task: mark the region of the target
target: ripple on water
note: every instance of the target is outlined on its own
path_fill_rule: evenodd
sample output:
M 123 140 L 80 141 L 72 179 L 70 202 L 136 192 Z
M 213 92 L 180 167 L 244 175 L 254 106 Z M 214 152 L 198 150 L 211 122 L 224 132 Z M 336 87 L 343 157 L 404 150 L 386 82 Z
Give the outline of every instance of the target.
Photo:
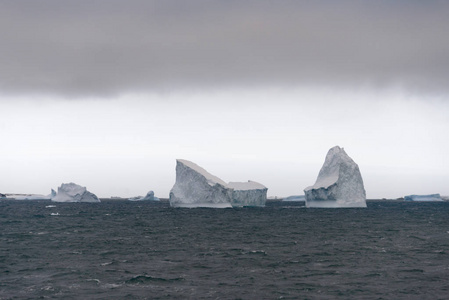
M 129 298 L 192 299 L 229 298 L 252 299 L 326 299 L 333 298 L 442 299 L 447 298 L 449 269 L 444 263 L 448 261 L 449 203 L 412 203 L 380 201 L 368 203 L 368 209 L 310 210 L 288 203 L 298 209 L 286 208 L 281 202 L 267 205 L 264 209 L 169 209 L 165 203 L 135 203 L 123 201 L 110 201 L 94 205 L 83 203 L 60 203 L 56 211 L 49 210 L 48 202 L 26 204 L 22 203 L 2 201 L 0 205 L 2 231 L 0 237 L 0 288 L 0 298 L 120 299 Z M 53 217 L 48 214 L 58 212 L 60 217 Z

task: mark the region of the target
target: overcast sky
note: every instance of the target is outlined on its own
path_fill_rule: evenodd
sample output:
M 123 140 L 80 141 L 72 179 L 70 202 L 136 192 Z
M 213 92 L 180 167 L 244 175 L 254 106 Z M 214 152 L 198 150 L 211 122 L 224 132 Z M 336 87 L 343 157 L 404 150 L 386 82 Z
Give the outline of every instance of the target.
M 449 196 L 449 132 L 449 2 L 443 1 L 84 1 L 42 1 L 0 0 L 0 167 L 0 193 L 47 193 L 64 182 L 72 181 L 84 186 L 101 197 L 142 195 L 151 189 L 158 196 L 166 198 L 175 180 L 175 158 L 191 160 L 225 181 L 256 180 L 267 186 L 269 195 L 284 196 L 303 193 L 304 188 L 314 183 L 329 148 L 339 144 L 359 164 L 369 198 L 396 197 L 414 193 L 439 193 Z

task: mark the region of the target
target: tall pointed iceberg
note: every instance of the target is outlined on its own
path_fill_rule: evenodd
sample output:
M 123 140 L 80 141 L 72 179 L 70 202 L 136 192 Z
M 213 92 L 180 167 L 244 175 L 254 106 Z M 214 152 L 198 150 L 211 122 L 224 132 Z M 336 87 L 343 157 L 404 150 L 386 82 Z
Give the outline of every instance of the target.
M 208 207 L 223 208 L 232 207 L 231 203 L 233 190 L 232 188 L 227 187 L 226 182 L 208 172 L 204 169 L 194 163 L 187 160 L 177 159 L 176 172 L 176 181 L 170 192 L 169 200 L 172 207 Z
M 316 183 L 312 186 L 308 187 L 304 190 L 306 198 L 306 207 L 366 207 L 366 195 L 361 174 L 358 166 L 346 153 L 343 148 L 336 146 L 328 151 L 325 161 L 319 173 Z

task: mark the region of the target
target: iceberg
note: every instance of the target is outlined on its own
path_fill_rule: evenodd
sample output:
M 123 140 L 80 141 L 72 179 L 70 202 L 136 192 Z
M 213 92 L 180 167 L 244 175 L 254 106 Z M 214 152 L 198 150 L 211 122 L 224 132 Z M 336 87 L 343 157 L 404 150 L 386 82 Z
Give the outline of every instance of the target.
M 321 207 L 325 208 L 329 207 L 333 208 L 342 207 L 366 207 L 366 195 L 360 171 L 358 166 L 346 153 L 343 148 L 336 146 L 328 151 L 325 161 L 320 171 L 315 184 L 305 189 L 306 207 Z
M 15 200 L 51 200 L 51 196 L 49 195 L 33 194 L 29 194 L 31 195 L 11 196 Z
M 303 202 L 305 201 L 305 196 L 303 195 L 291 195 L 293 196 L 289 196 L 282 199 L 282 201 L 286 201 L 286 202 L 290 201 L 294 201 Z
M 50 200 L 51 199 L 57 195 L 56 191 L 53 189 L 51 189 L 51 193 L 47 196 Z
M 226 187 L 233 189 L 231 205 L 234 207 L 253 206 L 265 206 L 267 198 L 267 188 L 263 185 L 259 183 L 252 181 L 246 182 L 230 182 Z
M 127 200 L 134 201 L 160 201 L 160 199 L 154 196 L 154 191 L 149 191 L 146 195 L 145 197 L 139 196 L 130 198 Z
M 442 196 L 441 198 L 440 194 L 430 194 L 428 195 L 409 195 L 404 197 L 404 200 L 407 201 L 443 201 Z
M 48 195 L 35 194 L 17 195 L 10 195 L 10 198 L 12 198 L 15 200 L 50 200 L 54 197 L 56 196 L 56 192 L 52 189 L 51 188 L 51 193 Z
M 86 187 L 83 187 L 74 183 L 63 183 L 58 189 L 56 196 L 52 197 L 51 201 L 58 202 L 100 202 L 99 198 L 94 194 L 88 191 L 87 191 Z
M 174 185 L 170 192 L 169 199 L 170 205 L 173 207 L 190 207 L 188 208 L 199 207 L 231 208 L 233 189 L 228 187 L 224 181 L 208 172 L 204 169 L 194 163 L 187 160 L 177 159 L 176 172 L 176 180 Z
M 27 200 L 51 200 L 52 196 L 52 194 L 48 195 L 36 194 L 4 194 L 6 195 L 1 194 L 0 193 L 0 198 L 6 198 L 4 199 L 15 200 L 22 200 L 20 201 Z M 51 191 L 54 192 L 54 190 Z

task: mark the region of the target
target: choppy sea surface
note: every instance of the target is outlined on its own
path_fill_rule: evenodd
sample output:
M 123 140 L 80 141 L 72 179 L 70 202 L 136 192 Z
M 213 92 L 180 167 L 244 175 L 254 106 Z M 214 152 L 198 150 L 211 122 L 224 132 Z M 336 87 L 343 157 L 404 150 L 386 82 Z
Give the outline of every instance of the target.
M 49 201 L 0 201 L 0 299 L 334 299 L 449 299 L 449 202 L 422 203 L 387 201 L 368 202 L 368 209 L 305 209 L 304 203 L 278 202 L 270 203 L 264 208 L 218 209 L 190 209 L 170 208 L 168 203 L 148 202 L 110 201 L 99 203 L 53 203 Z

